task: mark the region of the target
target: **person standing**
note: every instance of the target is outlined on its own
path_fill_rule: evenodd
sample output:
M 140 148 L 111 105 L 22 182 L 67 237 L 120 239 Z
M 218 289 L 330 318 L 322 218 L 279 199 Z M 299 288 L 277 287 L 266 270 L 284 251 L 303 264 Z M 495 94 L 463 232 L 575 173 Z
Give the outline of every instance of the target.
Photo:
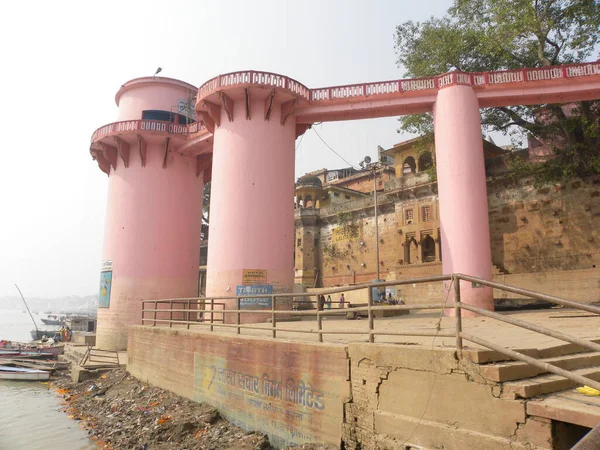
M 331 295 L 328 295 L 327 298 L 327 302 L 326 300 L 327 305 L 327 309 L 331 311 L 332 303 Z
M 318 305 L 317 303 L 318 309 L 319 311 L 323 311 L 325 302 L 325 298 L 322 294 L 318 296 Z
M 342 293 L 340 297 L 340 303 L 339 308 L 342 309 L 344 308 L 345 300 L 344 294 Z

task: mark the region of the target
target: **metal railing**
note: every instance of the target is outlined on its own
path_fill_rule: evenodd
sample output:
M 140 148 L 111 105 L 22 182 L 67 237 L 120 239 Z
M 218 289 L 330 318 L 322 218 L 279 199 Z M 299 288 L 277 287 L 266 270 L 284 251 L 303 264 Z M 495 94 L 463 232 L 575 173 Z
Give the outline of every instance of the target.
M 463 341 L 468 341 L 501 354 L 511 359 L 527 363 L 543 371 L 552 373 L 600 390 L 600 382 L 568 371 L 557 366 L 481 338 L 463 330 L 462 311 L 464 310 L 577 345 L 592 351 L 600 352 L 600 344 L 496 312 L 486 310 L 461 301 L 461 281 L 472 283 L 473 287 L 487 287 L 596 314 L 600 315 L 600 307 L 498 283 L 467 275 L 454 274 L 349 286 L 308 293 L 286 293 L 161 300 L 145 300 L 142 305 L 142 325 L 166 324 L 170 327 L 176 325 L 208 327 L 212 333 L 216 326 L 220 331 L 234 329 L 237 335 L 243 330 L 271 331 L 271 338 L 276 339 L 278 332 L 317 334 L 319 342 L 323 342 L 323 335 L 368 335 L 368 341 L 374 344 L 376 336 L 454 337 L 457 357 L 462 359 Z M 378 312 L 422 310 L 454 310 L 454 331 L 441 331 L 439 324 L 433 329 L 400 331 L 376 330 L 374 324 Z M 441 303 L 415 304 L 411 305 L 397 304 L 378 305 L 374 300 L 374 291 L 387 287 L 439 282 L 450 281 L 445 301 Z M 367 288 L 367 306 L 347 308 L 328 309 L 318 300 L 319 296 L 344 293 Z M 366 313 L 368 321 L 368 330 L 347 329 L 323 330 L 323 318 L 344 315 L 350 312 L 356 314 Z M 286 328 L 278 326 L 278 317 L 316 317 L 317 329 Z M 253 309 L 246 306 L 260 301 L 270 306 Z M 253 314 L 253 323 L 243 323 L 242 315 Z M 313 309 L 292 309 L 294 305 L 307 304 Z M 235 315 L 235 323 L 227 323 L 226 315 Z M 262 315 L 265 320 L 257 325 L 256 316 Z M 226 309 L 227 303 L 235 304 L 235 309 Z M 448 297 L 452 292 L 455 300 L 449 302 Z M 172 308 L 182 304 L 184 308 Z M 305 298 L 317 297 L 316 301 Z

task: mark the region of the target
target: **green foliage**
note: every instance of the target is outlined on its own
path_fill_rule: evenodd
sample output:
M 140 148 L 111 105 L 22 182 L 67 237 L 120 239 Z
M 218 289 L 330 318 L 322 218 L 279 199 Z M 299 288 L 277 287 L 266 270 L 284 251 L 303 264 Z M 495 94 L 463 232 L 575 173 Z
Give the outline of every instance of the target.
M 581 62 L 598 57 L 596 49 L 600 39 L 600 3 L 592 0 L 456 0 L 443 18 L 432 18 L 424 22 L 406 21 L 396 28 L 395 45 L 398 65 L 406 68 L 405 77 L 431 76 L 453 70 L 469 72 L 491 71 Z M 527 136 L 553 144 L 556 157 L 543 164 L 547 167 L 534 169 L 550 179 L 558 179 L 574 174 L 578 176 L 598 172 L 597 152 L 599 143 L 598 122 L 600 102 L 580 102 L 576 109 L 568 113 L 558 105 L 547 105 L 489 108 L 482 110 L 482 124 L 485 131 L 499 131 L 509 135 L 517 146 L 523 145 Z M 399 131 L 429 135 L 433 130 L 432 114 L 402 116 Z
M 326 244 L 323 248 L 323 254 L 327 257 L 331 259 L 343 259 L 347 258 L 350 254 L 350 249 L 342 249 L 334 244 L 328 245 Z

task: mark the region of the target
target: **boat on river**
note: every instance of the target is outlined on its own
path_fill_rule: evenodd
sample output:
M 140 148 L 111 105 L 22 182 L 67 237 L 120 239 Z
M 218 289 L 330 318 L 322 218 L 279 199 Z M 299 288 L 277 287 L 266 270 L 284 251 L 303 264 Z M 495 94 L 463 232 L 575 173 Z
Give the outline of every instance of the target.
M 46 325 L 62 325 L 64 324 L 66 319 L 65 316 L 53 315 L 47 315 L 47 317 L 39 319 Z
M 18 367 L 4 366 L 0 366 L 0 380 L 32 381 L 47 381 L 51 375 L 48 371 Z

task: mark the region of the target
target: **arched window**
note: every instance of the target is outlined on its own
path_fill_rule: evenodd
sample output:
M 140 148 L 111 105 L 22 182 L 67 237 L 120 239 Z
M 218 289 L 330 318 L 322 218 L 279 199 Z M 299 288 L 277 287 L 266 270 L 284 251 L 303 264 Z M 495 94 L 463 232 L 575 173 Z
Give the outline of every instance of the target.
M 305 199 L 305 207 L 310 208 L 308 207 L 313 207 L 312 195 L 306 195 L 304 201 Z
M 433 165 L 433 161 L 431 152 L 423 152 L 419 157 L 419 162 L 418 160 L 419 166 L 418 168 L 420 173 L 428 169 Z
M 421 243 L 422 258 L 422 262 L 435 262 L 435 241 L 430 235 L 426 235 L 423 239 Z
M 412 236 L 408 236 L 404 244 L 404 264 L 410 264 L 415 262 L 415 257 L 418 257 L 417 250 L 417 244 L 416 239 Z
M 411 174 L 416 172 L 416 166 L 415 159 L 410 156 L 405 159 L 403 163 L 403 167 L 402 171 L 403 175 Z

